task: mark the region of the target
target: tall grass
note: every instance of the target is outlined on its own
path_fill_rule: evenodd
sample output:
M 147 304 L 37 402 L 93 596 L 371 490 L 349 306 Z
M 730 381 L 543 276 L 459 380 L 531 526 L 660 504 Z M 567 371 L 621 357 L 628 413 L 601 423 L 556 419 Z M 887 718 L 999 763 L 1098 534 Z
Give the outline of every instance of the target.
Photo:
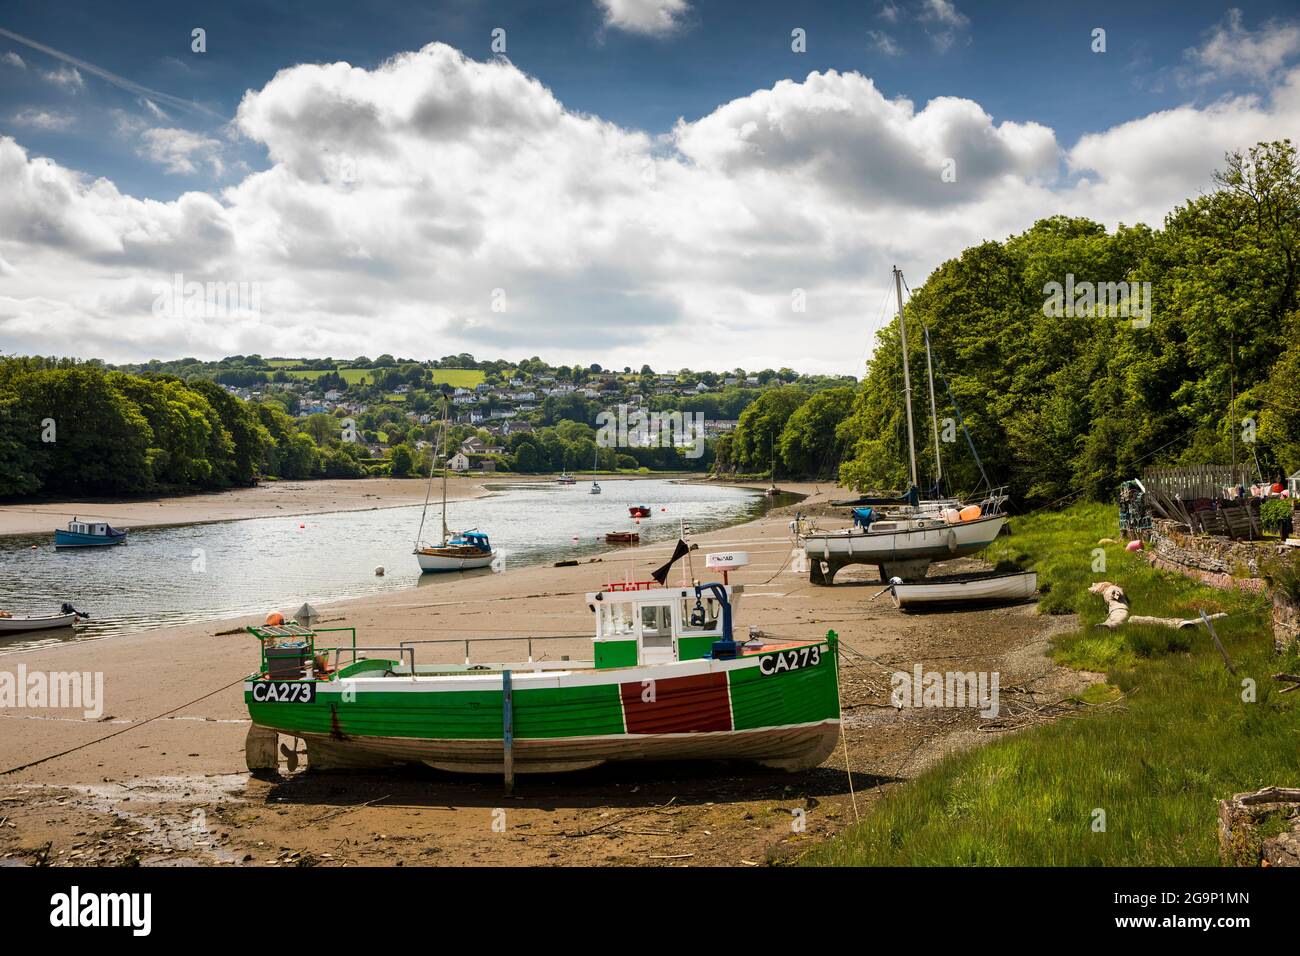
M 1217 865 L 1216 800 L 1230 794 L 1271 784 L 1300 786 L 1300 707 L 1294 697 L 1279 695 L 1270 674 L 1297 668 L 1297 660 L 1280 660 L 1272 654 L 1267 603 L 1261 596 L 1219 591 L 1152 568 L 1119 545 L 1098 545 L 1098 540 L 1116 533 L 1113 508 L 1082 504 L 1066 511 L 1016 520 L 1013 536 L 998 541 L 990 558 L 1016 560 L 1039 571 L 1044 613 L 1079 613 L 1081 629 L 1056 641 L 1052 654 L 1065 665 L 1101 671 L 1125 695 L 1117 704 L 1083 709 L 1080 715 L 1012 734 L 986 747 L 947 758 L 914 781 L 887 794 L 861 824 L 808 853 L 801 862 L 814 865 Z M 1114 632 L 1092 629 L 1105 615 L 1104 604 L 1086 588 L 1103 579 L 1124 587 L 1136 614 L 1195 618 L 1197 609 L 1230 614 L 1214 622 L 1237 672 L 1230 675 L 1203 627 L 1183 630 L 1126 624 Z M 1105 570 L 1093 571 L 1096 547 L 1104 548 Z

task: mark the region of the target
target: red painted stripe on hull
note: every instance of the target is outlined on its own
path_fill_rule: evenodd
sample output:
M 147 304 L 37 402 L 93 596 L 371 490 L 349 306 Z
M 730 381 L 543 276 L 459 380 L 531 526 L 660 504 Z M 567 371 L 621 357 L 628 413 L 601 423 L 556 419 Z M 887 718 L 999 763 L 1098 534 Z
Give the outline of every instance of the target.
M 652 681 L 620 684 L 627 734 L 647 734 L 727 731 L 732 730 L 727 675 L 721 672 Z

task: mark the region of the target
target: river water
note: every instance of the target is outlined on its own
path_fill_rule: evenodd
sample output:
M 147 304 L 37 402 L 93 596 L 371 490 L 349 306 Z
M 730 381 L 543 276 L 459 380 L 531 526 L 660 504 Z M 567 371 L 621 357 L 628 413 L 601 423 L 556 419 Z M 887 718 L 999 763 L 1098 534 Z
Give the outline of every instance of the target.
M 90 638 L 273 610 L 291 611 L 304 602 L 319 603 L 436 584 L 448 574 L 420 574 L 412 550 L 420 518 L 419 505 L 292 517 L 283 516 L 132 530 L 125 546 L 55 551 L 52 533 L 0 538 L 0 608 L 16 613 L 52 613 L 66 600 L 92 617 L 75 635 Z M 695 534 L 751 519 L 770 506 L 790 503 L 789 495 L 768 500 L 754 490 L 657 479 L 635 480 L 601 479 L 602 495 L 589 495 L 589 480 L 567 487 L 550 482 L 505 482 L 489 484 L 490 496 L 448 503 L 448 525 L 455 531 L 477 528 L 487 533 L 503 557 L 505 569 L 581 557 L 611 548 L 603 541 L 606 531 L 639 530 L 642 543 L 675 539 L 683 521 Z M 70 629 L 0 637 L 0 652 L 72 638 Z M 424 536 L 427 541 L 438 536 L 439 504 L 430 505 Z M 627 512 L 629 504 L 649 504 L 653 515 L 635 525 Z

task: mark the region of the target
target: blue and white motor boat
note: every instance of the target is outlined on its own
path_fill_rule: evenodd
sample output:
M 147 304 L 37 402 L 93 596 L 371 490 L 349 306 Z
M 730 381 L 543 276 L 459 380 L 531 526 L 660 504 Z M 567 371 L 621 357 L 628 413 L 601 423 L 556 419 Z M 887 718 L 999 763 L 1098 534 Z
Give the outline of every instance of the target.
M 74 517 L 68 524 L 67 529 L 55 529 L 55 548 L 93 547 L 115 545 L 125 543 L 127 535 L 126 529 L 115 529 L 105 522 L 87 522 Z

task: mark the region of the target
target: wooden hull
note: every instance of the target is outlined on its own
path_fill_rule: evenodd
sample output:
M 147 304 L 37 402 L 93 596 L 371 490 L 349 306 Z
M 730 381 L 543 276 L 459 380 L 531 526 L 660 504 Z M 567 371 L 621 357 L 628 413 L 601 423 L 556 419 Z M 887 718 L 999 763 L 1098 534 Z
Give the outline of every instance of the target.
M 0 634 L 28 632 L 49 629 L 68 627 L 76 624 L 77 616 L 74 612 L 66 614 L 44 615 L 22 617 L 0 618 Z
M 639 542 L 639 533 L 623 532 L 617 532 L 615 533 L 607 533 L 605 537 L 606 543 L 619 544 L 633 544 Z
M 958 605 L 1025 601 L 1037 593 L 1037 572 L 1024 572 L 946 580 L 938 579 L 893 585 L 891 589 L 895 606 L 900 608 L 929 605 Z
M 840 718 L 836 647 L 828 641 L 763 647 L 731 660 L 699 659 L 644 666 L 563 670 L 512 668 L 510 723 L 513 763 L 517 772 L 560 772 L 620 761 L 743 760 L 793 771 L 808 769 L 826 760 L 838 738 Z M 467 773 L 501 773 L 506 727 L 502 674 L 498 671 L 419 674 L 413 677 L 397 663 L 371 659 L 318 682 L 274 682 L 258 676 L 245 682 L 245 699 L 258 734 L 274 731 L 306 740 L 310 763 L 317 769 L 420 763 Z M 304 685 L 312 687 L 309 701 L 299 697 Z M 268 699 L 277 692 L 288 700 Z
M 735 732 L 577 737 L 565 740 L 520 740 L 513 743 L 513 762 L 516 773 L 559 773 L 592 768 L 607 763 L 697 760 L 740 760 L 794 772 L 812 769 L 829 757 L 838 742 L 839 721 L 825 721 L 821 723 Z M 416 740 L 397 737 L 354 739 L 342 743 L 327 735 L 304 734 L 309 765 L 318 770 L 379 768 L 419 762 L 446 772 L 501 774 L 505 751 L 501 741 L 452 740 Z

